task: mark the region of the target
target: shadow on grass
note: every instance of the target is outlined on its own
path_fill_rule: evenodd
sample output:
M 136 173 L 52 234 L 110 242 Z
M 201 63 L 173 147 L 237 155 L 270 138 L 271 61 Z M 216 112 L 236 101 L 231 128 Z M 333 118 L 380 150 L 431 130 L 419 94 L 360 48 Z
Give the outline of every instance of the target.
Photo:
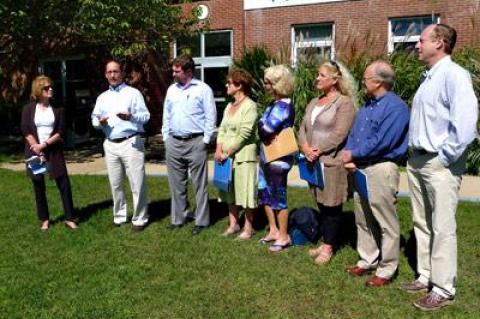
M 409 265 L 415 273 L 415 279 L 418 275 L 416 268 L 417 270 L 417 253 L 416 238 L 413 230 L 410 230 L 408 240 L 403 236 L 401 236 L 400 243 L 400 247 L 404 249 L 404 254 L 407 259 Z
M 77 219 L 79 224 L 88 221 L 93 215 L 102 210 L 109 208 L 113 206 L 113 201 L 111 200 L 105 200 L 100 202 L 94 203 L 92 203 L 80 209 L 77 209 L 76 212 Z M 61 217 L 56 219 L 61 219 L 65 217 Z
M 148 207 L 149 221 L 150 224 L 159 221 L 163 220 L 165 218 L 170 216 L 171 199 L 165 199 L 163 200 L 153 201 L 149 203 Z
M 165 218 L 170 217 L 171 211 L 171 201 L 169 198 L 164 200 L 150 202 L 148 209 L 150 223 L 163 220 Z M 212 226 L 216 224 L 220 220 L 228 216 L 228 207 L 225 203 L 220 203 L 214 199 L 209 199 L 210 215 L 210 225 Z M 194 220 L 188 217 L 185 222 L 189 223 Z

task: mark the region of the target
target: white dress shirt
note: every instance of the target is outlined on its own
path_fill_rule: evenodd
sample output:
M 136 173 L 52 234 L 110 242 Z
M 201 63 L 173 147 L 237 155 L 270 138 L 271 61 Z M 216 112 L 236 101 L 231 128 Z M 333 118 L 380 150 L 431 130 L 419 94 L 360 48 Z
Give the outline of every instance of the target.
M 209 144 L 216 126 L 216 119 L 217 113 L 213 93 L 210 87 L 203 82 L 192 78 L 191 82 L 184 86 L 179 83 L 175 83 L 170 86 L 167 92 L 164 105 L 163 116 L 162 136 L 164 141 L 168 139 L 170 135 L 182 137 L 197 133 L 204 133 L 203 142 Z
M 473 89 L 471 77 L 467 71 L 452 61 L 450 56 L 446 56 L 436 63 L 431 69 L 426 72 L 426 76 L 415 95 L 412 106 L 409 133 L 409 148 L 420 149 L 433 153 L 438 153 L 440 162 L 446 167 L 458 160 L 475 137 L 478 112 L 478 102 Z
M 150 118 L 150 114 L 145 104 L 143 95 L 136 89 L 123 83 L 115 87 L 111 87 L 97 98 L 95 106 L 91 116 L 92 124 L 96 129 L 103 129 L 105 136 L 109 139 L 116 139 L 126 137 L 136 133 L 140 133 L 144 132 L 143 126 Z M 130 120 L 126 121 L 119 118 L 117 114 L 124 112 L 130 112 L 131 116 Z M 99 118 L 108 117 L 108 125 L 102 126 L 99 122 Z

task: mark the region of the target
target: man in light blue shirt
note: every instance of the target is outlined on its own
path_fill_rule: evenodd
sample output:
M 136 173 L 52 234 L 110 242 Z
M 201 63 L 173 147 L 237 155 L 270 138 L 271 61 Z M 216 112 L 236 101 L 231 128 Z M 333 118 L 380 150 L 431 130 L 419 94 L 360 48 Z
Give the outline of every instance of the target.
M 134 231 L 142 231 L 148 222 L 147 205 L 148 205 L 147 192 L 145 181 L 144 152 L 145 154 L 144 143 L 140 134 L 144 132 L 143 125 L 150 119 L 150 114 L 145 104 L 142 94 L 136 89 L 127 85 L 123 81 L 123 71 L 119 62 L 112 60 L 107 63 L 105 69 L 105 76 L 109 84 L 109 89 L 101 94 L 97 99 L 91 118 L 93 126 L 98 129 L 102 129 L 106 137 L 103 144 L 111 189 L 114 203 L 113 212 L 114 217 L 113 226 L 119 226 L 127 222 L 127 206 L 123 186 L 124 176 L 127 175 L 132 192 L 133 202 L 133 210 L 132 225 Z
M 210 87 L 203 82 L 193 78 L 193 73 L 195 65 L 192 58 L 182 55 L 175 59 L 172 66 L 175 83 L 170 86 L 167 92 L 164 105 L 162 134 L 165 145 L 169 185 L 171 194 L 171 222 L 170 229 L 176 229 L 183 226 L 188 213 L 187 188 L 188 172 L 190 174 L 194 188 L 196 200 L 195 226 L 191 234 L 198 235 L 209 223 L 207 152 L 207 146 L 211 141 L 216 125 L 216 108 L 213 93 Z
M 409 134 L 409 149 L 410 157 L 408 161 L 407 170 L 412 203 L 412 211 L 417 248 L 417 266 L 418 278 L 412 282 L 402 285 L 403 289 L 409 292 L 430 291 L 427 295 L 417 300 L 414 304 L 417 308 L 426 311 L 436 310 L 453 303 L 457 276 L 457 243 L 455 218 L 462 175 L 465 167 L 466 149 L 475 137 L 478 112 L 477 98 L 475 96 L 470 75 L 467 71 L 452 61 L 450 55 L 456 43 L 456 31 L 447 25 L 439 24 L 427 26 L 424 30 L 416 47 L 420 60 L 427 65 L 427 70 L 424 79 L 416 93 L 413 101 Z

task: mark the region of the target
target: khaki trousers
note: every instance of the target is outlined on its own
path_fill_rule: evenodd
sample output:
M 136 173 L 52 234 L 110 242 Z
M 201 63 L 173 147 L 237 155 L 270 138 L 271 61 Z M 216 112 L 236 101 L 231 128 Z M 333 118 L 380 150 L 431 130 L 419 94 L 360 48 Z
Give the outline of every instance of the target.
M 145 152 L 143 139 L 137 135 L 119 143 L 115 143 L 108 140 L 104 140 L 104 148 L 108 174 L 114 205 L 113 209 L 114 223 L 119 224 L 127 222 L 127 206 L 124 189 L 124 181 L 125 175 L 127 175 L 132 193 L 133 205 L 133 211 L 132 224 L 136 226 L 143 226 L 148 223 L 148 216 L 147 212 L 148 204 L 147 190 L 145 180 L 145 175 L 144 156 Z
M 425 284 L 432 284 L 434 291 L 446 297 L 454 296 L 457 273 L 457 258 L 456 211 L 458 200 L 458 195 L 465 163 L 465 156 L 449 167 L 445 168 L 440 162 L 435 154 L 414 155 L 409 159 L 407 167 L 409 186 L 411 194 L 412 210 L 414 229 L 417 245 L 417 271 L 419 275 L 418 280 Z
M 392 162 L 383 162 L 361 169 L 368 177 L 369 202 L 362 200 L 356 191 L 354 195 L 355 211 L 355 218 L 357 230 L 357 251 L 360 258 L 356 266 L 366 269 L 372 269 L 376 268 L 376 276 L 389 279 L 393 276 L 398 267 L 400 242 L 400 227 L 395 205 L 399 182 L 399 175 L 398 166 Z

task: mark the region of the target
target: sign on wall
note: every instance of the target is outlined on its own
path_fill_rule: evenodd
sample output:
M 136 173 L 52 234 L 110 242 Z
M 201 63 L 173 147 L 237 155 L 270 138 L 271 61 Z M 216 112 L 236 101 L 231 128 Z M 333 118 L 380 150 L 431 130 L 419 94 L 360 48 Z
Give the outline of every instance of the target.
M 244 0 L 244 10 L 259 9 L 267 8 L 282 7 L 289 6 L 306 5 L 313 4 L 326 3 L 330 2 L 347 1 L 345 0 Z

